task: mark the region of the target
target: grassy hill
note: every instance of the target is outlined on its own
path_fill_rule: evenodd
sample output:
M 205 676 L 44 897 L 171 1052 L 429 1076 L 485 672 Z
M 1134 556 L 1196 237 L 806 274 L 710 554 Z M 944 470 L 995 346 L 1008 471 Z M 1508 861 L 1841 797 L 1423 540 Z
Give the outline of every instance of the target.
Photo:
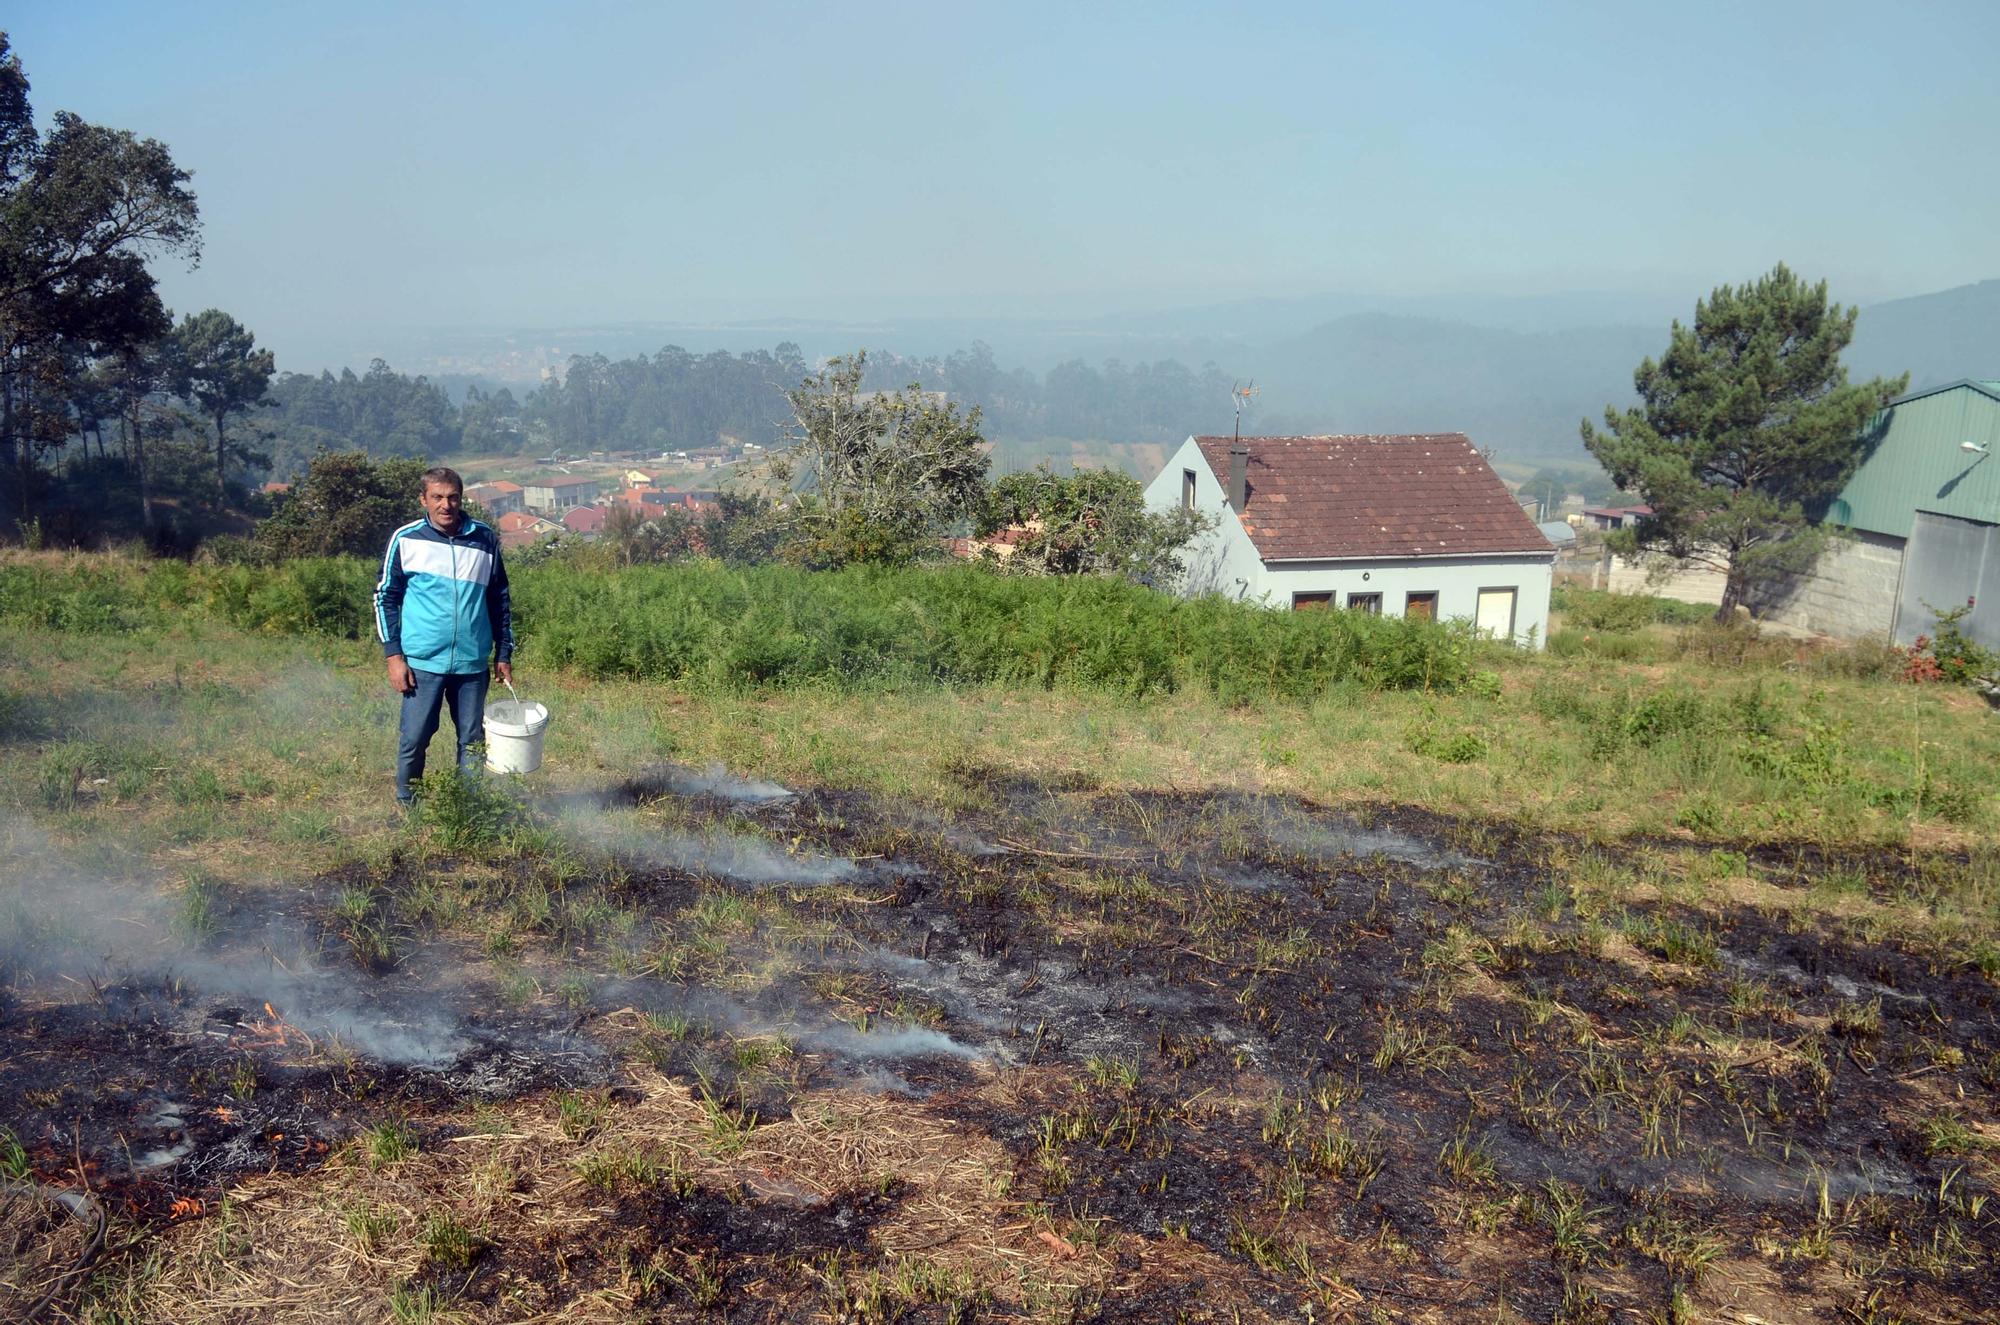
M 377 648 L 353 637 L 340 562 L 246 580 L 238 569 L 18 555 L 0 561 L 0 891 L 0 1164 L 10 1189 L 0 1314 L 15 1315 L 86 1243 L 66 1209 L 106 1211 L 109 1233 L 87 1276 L 54 1284 L 66 1318 L 129 1321 L 893 1320 L 1700 1319 L 1976 1319 L 2000 1274 L 2000 860 L 1991 780 L 2000 728 L 1971 692 L 1902 682 L 1898 654 L 1772 641 L 1585 594 L 1563 601 L 1546 654 L 1469 644 L 1458 685 L 1402 688 L 1354 670 L 1287 687 L 1258 632 L 1304 628 L 1284 614 L 1202 618 L 1234 670 L 1137 688 L 1098 644 L 1046 676 L 841 667 L 906 635 L 936 656 L 1174 638 L 1169 616 L 1057 609 L 1074 588 L 1029 584 L 982 636 L 948 608 L 975 595 L 962 579 L 734 581 L 712 568 L 615 577 L 600 591 L 524 573 L 521 685 L 552 710 L 543 770 L 514 782 L 433 776 L 413 819 L 388 806 L 394 711 Z M 642 629 L 708 658 L 793 635 L 826 663 L 767 674 L 646 666 Z M 746 587 L 760 616 L 713 638 Z M 861 629 L 880 611 L 902 614 L 890 638 Z

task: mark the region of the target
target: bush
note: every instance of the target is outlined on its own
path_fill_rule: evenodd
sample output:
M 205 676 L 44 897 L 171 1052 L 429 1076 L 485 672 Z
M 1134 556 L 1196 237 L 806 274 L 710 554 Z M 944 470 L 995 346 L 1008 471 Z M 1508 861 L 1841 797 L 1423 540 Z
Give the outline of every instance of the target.
M 1551 609 L 1561 615 L 1565 629 L 1576 629 L 1593 632 L 1628 633 L 1652 624 L 1689 625 L 1712 620 L 1715 614 L 1713 608 L 1652 595 L 1630 594 L 1558 585 L 1552 592 Z
M 706 687 L 745 688 L 806 684 L 1000 683 L 1146 694 L 1197 683 L 1234 702 L 1270 695 L 1306 699 L 1347 678 L 1388 689 L 1455 689 L 1467 676 L 1470 641 L 1462 628 L 1338 613 L 1289 614 L 1217 599 L 1183 600 L 1104 578 L 1004 578 L 970 566 L 935 570 L 860 567 L 817 573 L 777 565 L 734 570 L 708 562 L 669 567 L 636 567 L 611 575 L 586 575 L 559 564 L 516 577 L 517 626 L 526 659 L 543 666 L 570 666 L 594 676 L 630 676 Z
M 556 560 L 512 574 L 516 634 L 528 665 L 726 690 L 813 685 L 1006 684 L 1148 695 L 1195 684 L 1236 704 L 1271 697 L 1309 701 L 1342 681 L 1383 689 L 1454 691 L 1466 683 L 1475 642 L 1463 625 L 1346 613 L 1287 613 L 1215 598 L 1185 600 L 1107 577 L 1010 577 L 967 566 L 941 569 L 862 567 L 819 573 L 781 565 L 735 568 L 708 561 L 603 570 Z M 353 558 L 295 559 L 268 566 L 0 563 L 0 621 L 42 629 L 111 630 L 166 624 L 191 607 L 247 630 L 360 638 L 371 635 L 374 565 Z
M 265 568 L 232 565 L 218 574 L 215 600 L 225 618 L 240 628 L 278 634 L 325 634 L 352 639 L 365 637 L 373 628 L 373 596 L 375 577 L 369 565 L 349 558 L 318 558 L 296 560 Z
M 1565 628 L 1551 632 L 1548 642 L 1550 655 L 1560 658 L 1593 657 L 1622 662 L 1649 662 L 1658 660 L 1663 651 L 1660 641 L 1649 635 L 1616 632 L 1594 633 Z
M 0 624 L 81 633 L 119 632 L 154 623 L 148 605 L 136 588 L 143 572 L 114 560 L 48 562 L 36 560 L 0 564 Z
M 1914 683 L 1941 681 L 1965 684 L 1990 676 L 2000 667 L 2000 658 L 1970 640 L 1963 632 L 1960 622 L 1973 609 L 1970 601 L 1964 605 L 1943 611 L 1925 604 L 1936 616 L 1935 636 L 1918 636 L 1910 649 L 1903 653 L 1903 678 Z
M 1487 741 L 1480 733 L 1463 729 L 1447 731 L 1432 723 L 1427 723 L 1411 730 L 1408 740 L 1409 748 L 1415 753 L 1449 764 L 1467 764 L 1481 759 L 1488 751 Z
M 416 790 L 416 806 L 420 822 L 437 833 L 443 845 L 451 851 L 466 851 L 495 845 L 520 818 L 520 807 L 501 786 L 478 772 L 465 772 L 454 766 L 427 773 Z

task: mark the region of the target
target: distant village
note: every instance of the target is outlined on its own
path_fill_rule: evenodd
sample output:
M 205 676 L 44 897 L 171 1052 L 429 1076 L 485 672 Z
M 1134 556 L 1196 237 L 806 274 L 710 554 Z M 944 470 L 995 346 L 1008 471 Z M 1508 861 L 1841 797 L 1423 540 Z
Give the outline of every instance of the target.
M 636 467 L 601 476 L 563 475 L 534 479 L 524 484 L 499 479 L 468 485 L 465 499 L 482 507 L 495 524 L 504 548 L 520 548 L 563 533 L 589 540 L 598 536 L 613 511 L 624 509 L 634 512 L 642 521 L 663 518 L 672 507 L 697 512 L 718 502 L 718 491 L 658 487 L 659 471 Z
M 651 457 L 637 452 L 594 452 L 583 457 L 546 456 L 539 463 L 555 472 L 518 481 L 492 479 L 468 483 L 464 497 L 484 510 L 499 531 L 503 546 L 514 550 L 560 535 L 595 540 L 614 511 L 629 510 L 642 522 L 662 518 L 676 507 L 695 514 L 719 502 L 719 489 L 669 485 L 669 476 L 720 470 L 762 460 L 767 449 L 757 443 L 741 442 L 667 451 Z

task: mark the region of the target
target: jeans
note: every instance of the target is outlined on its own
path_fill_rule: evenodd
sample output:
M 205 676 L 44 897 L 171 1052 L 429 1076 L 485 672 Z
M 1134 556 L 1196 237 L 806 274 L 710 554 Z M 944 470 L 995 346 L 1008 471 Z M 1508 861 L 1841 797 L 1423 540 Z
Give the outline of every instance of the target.
M 483 715 L 488 685 L 488 672 L 457 674 L 432 673 L 411 668 L 416 690 L 402 698 L 396 778 L 397 801 L 407 805 L 411 798 L 411 783 L 423 776 L 427 748 L 439 727 L 441 706 L 449 700 L 457 741 L 459 770 L 478 773 L 481 756 L 468 757 L 469 748 L 484 741 Z

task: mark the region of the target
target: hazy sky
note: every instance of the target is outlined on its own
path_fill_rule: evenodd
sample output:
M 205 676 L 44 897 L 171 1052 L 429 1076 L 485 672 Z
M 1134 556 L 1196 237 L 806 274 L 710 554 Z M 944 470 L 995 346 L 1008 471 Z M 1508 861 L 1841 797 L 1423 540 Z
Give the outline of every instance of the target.
M 278 348 L 286 366 L 375 329 L 834 314 L 1104 312 L 1230 297 L 1345 291 L 1392 294 L 1618 291 L 1696 295 L 1784 260 L 1862 303 L 2000 275 L 2000 182 L 1991 141 L 2000 119 L 2000 3 L 1845 3 L 1309 4 L 909 4 L 112 3 L 14 0 L 6 22 L 43 119 L 58 108 L 164 140 L 195 177 L 206 229 L 202 266 L 163 281 L 175 308 L 227 307 Z

